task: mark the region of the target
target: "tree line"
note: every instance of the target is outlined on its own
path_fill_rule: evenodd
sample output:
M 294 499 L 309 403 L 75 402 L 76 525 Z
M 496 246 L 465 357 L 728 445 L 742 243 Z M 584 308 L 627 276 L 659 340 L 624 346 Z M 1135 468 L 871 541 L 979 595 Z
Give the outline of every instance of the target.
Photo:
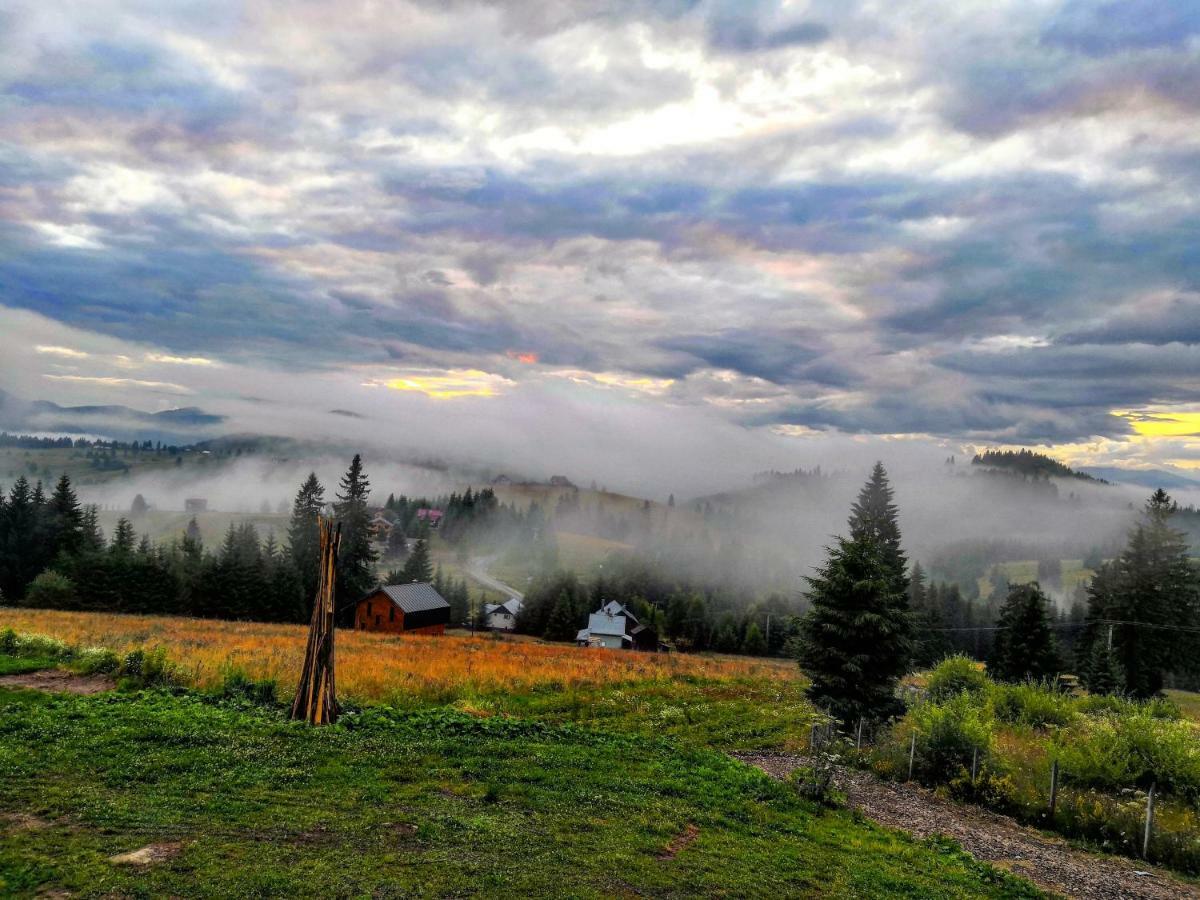
M 987 634 L 989 672 L 999 680 L 1050 679 L 1066 671 L 1068 659 L 1049 600 L 1037 582 L 1008 585 L 991 624 L 944 625 L 962 610 L 957 588 L 925 584 L 921 568 L 907 569 L 892 490 L 883 466 L 878 463 L 852 508 L 847 536 L 836 538 L 824 564 L 808 579 L 811 608 L 800 623 L 797 660 L 811 679 L 810 698 L 846 726 L 862 719 L 886 719 L 901 711 L 897 691 L 900 679 L 916 667 L 933 664 L 952 651 L 951 635 Z M 1100 565 L 1089 589 L 1083 619 L 1073 654 L 1076 672 L 1091 691 L 1145 698 L 1161 692 L 1168 674 L 1195 672 L 1200 662 L 1200 571 L 1189 558 L 1187 537 L 1171 525 L 1177 505 L 1160 489 L 1152 495 L 1120 556 Z

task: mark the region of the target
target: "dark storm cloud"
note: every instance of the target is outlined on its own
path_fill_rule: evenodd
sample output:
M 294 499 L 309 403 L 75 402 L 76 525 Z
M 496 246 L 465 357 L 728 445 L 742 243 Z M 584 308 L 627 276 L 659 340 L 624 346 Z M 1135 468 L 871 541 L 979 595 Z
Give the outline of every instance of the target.
M 760 330 L 743 329 L 722 331 L 709 334 L 676 335 L 660 340 L 657 344 L 664 350 L 685 354 L 695 360 L 691 365 L 681 367 L 676 374 L 682 375 L 695 368 L 706 367 L 730 370 L 778 384 L 786 384 L 798 380 L 806 364 L 816 358 L 821 341 L 818 335 L 801 333 L 795 334 L 781 333 L 765 328 Z

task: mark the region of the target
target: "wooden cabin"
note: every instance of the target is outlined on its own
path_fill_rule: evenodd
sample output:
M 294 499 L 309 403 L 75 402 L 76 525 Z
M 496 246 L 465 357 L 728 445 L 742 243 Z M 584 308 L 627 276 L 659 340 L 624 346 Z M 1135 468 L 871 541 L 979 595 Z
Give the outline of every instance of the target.
M 443 634 L 450 619 L 450 605 L 430 584 L 414 582 L 410 584 L 390 585 L 379 588 L 360 599 L 355 607 L 354 629 L 390 633 Z

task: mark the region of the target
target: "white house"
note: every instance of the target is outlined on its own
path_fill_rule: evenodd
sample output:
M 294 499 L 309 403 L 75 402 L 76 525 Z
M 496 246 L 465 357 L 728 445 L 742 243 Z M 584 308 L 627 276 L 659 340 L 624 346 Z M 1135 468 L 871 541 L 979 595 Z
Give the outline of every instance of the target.
M 613 649 L 632 648 L 633 640 L 629 633 L 629 628 L 638 624 L 636 617 L 623 605 L 613 600 L 603 604 L 600 610 L 589 615 L 588 626 L 577 633 L 576 641 L 580 646 L 603 647 Z
M 500 630 L 511 631 L 515 629 L 517 615 L 523 605 L 520 599 L 513 597 L 502 604 L 485 604 L 484 611 L 487 627 L 493 630 Z

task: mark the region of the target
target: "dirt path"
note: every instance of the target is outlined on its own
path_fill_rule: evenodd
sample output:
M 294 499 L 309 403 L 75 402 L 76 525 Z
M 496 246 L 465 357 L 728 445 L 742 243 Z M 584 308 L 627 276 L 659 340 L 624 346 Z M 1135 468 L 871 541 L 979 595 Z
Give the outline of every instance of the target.
M 491 576 L 488 570 L 497 557 L 493 556 L 475 559 L 467 566 L 466 571 L 471 578 L 483 586 L 523 601 L 524 597 L 523 593 Z
M 1027 878 L 1044 889 L 1071 897 L 1101 900 L 1132 898 L 1155 900 L 1200 897 L 1200 889 L 1180 881 L 1164 870 L 1131 860 L 1105 856 L 1072 848 L 1065 840 L 1050 837 L 999 814 L 937 798 L 931 791 L 915 785 L 886 782 L 860 770 L 840 769 L 835 782 L 847 794 L 850 804 L 878 823 L 924 837 L 940 834 L 955 838 L 971 855 Z M 781 779 L 806 761 L 802 756 L 739 754 L 737 758 Z
M 47 669 L 24 674 L 0 676 L 0 688 L 30 689 L 56 693 L 95 694 L 115 689 L 116 683 L 111 677 L 104 675 L 81 675 L 61 670 Z

